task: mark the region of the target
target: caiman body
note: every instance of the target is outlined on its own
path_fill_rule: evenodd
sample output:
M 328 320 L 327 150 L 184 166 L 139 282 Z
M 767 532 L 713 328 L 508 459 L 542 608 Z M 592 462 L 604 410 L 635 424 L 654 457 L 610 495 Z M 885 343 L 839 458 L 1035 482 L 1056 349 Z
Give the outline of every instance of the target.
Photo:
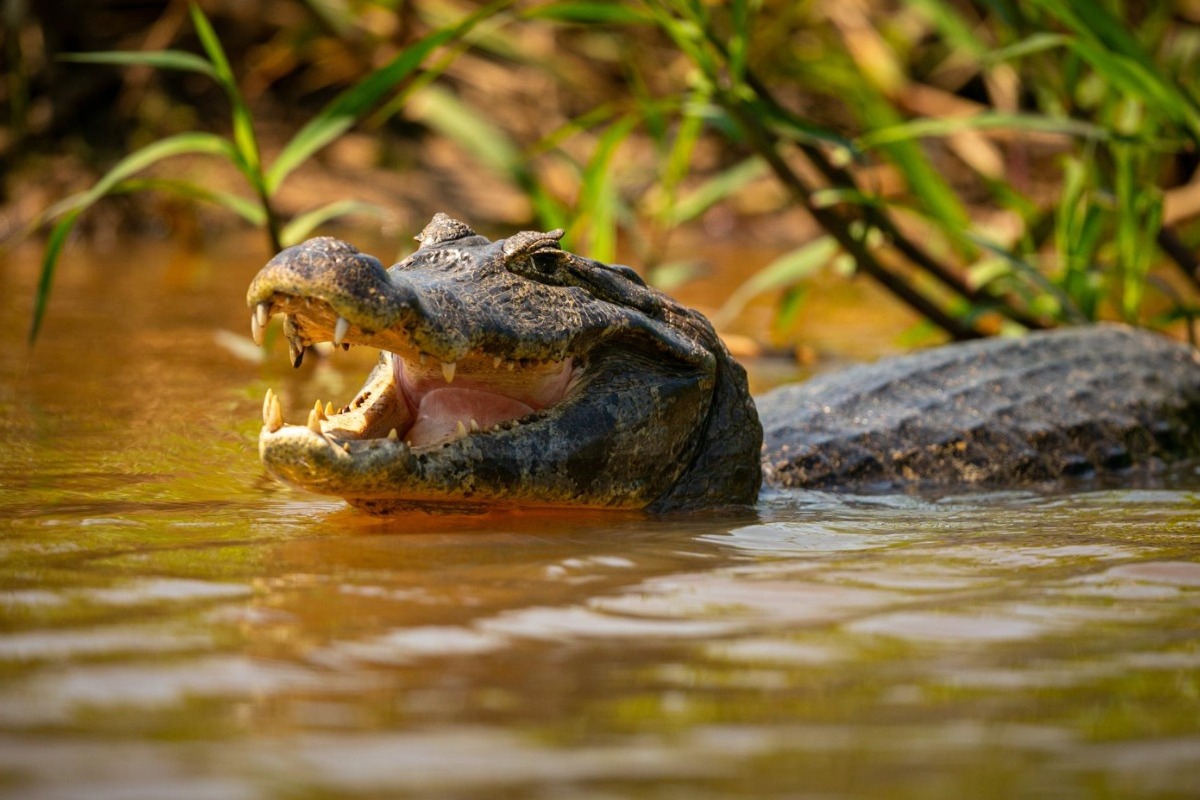
M 279 400 L 268 392 L 259 450 L 268 471 L 290 484 L 339 497 L 375 512 L 434 503 L 646 508 L 657 512 L 753 504 L 763 480 L 780 487 L 875 487 L 902 484 L 1018 483 L 1175 458 L 1200 451 L 1200 363 L 1191 348 L 1150 333 L 1119 326 L 1097 326 L 955 345 L 855 368 L 768 393 L 755 408 L 744 375 L 704 317 L 645 285 L 633 271 L 566 253 L 557 245 L 562 232 L 526 232 L 492 243 L 460 222 L 438 214 L 419 237 L 419 250 L 387 271 L 377 260 L 334 238 L 315 239 L 280 253 L 255 278 L 248 293 L 256 339 L 272 315 L 281 313 L 294 364 L 312 343 L 359 344 L 381 349 L 381 360 L 353 401 L 339 411 L 315 405 L 305 425 L 285 425 Z

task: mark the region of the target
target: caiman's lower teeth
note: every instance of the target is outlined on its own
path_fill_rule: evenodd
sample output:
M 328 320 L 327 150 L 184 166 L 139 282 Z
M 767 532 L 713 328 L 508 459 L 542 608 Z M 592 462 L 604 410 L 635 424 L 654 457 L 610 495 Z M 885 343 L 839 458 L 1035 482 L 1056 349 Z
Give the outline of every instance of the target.
M 309 413 L 306 424 L 309 430 L 319 435 L 323 435 L 320 423 L 319 411 L 316 409 L 312 409 Z
M 265 394 L 262 407 L 262 416 L 264 425 L 268 422 L 271 400 L 273 393 L 272 389 L 268 388 Z
M 264 414 L 264 423 L 270 432 L 274 433 L 284 426 L 282 410 L 279 400 L 272 391 L 268 390 L 268 396 L 266 404 L 267 408 Z

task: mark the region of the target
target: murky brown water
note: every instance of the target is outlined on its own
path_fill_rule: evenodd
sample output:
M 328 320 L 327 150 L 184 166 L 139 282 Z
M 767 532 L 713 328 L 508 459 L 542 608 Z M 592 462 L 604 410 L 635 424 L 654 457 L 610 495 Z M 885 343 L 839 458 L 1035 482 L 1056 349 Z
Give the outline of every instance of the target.
M 292 373 L 280 351 L 264 365 L 248 359 L 243 291 L 258 262 L 233 241 L 200 256 L 142 242 L 100 257 L 72 253 L 63 267 L 44 337 L 32 352 L 22 342 L 34 270 L 27 257 L 0 263 L 0 303 L 6 316 L 0 362 L 0 796 L 18 798 L 657 798 L 1179 798 L 1200 796 L 1200 478 L 1187 466 L 1138 487 L 1084 484 L 1057 497 L 1015 492 L 926 499 L 808 493 L 767 497 L 756 515 L 660 520 L 633 514 L 409 515 L 381 521 L 276 485 L 261 474 L 254 449 L 265 387 L 279 388 L 293 419 L 313 397 L 349 398 L 373 357 L 353 351 Z

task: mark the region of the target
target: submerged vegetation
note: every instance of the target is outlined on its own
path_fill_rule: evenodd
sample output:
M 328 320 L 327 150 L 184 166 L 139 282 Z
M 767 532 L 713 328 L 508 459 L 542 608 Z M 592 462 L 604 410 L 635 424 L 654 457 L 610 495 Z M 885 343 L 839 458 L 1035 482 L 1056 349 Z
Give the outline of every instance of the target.
M 373 209 L 347 181 L 344 194 L 302 211 L 285 211 L 278 200 L 285 179 L 319 160 L 322 150 L 356 128 L 382 142 L 371 165 L 382 171 L 429 168 L 403 146 L 451 142 L 466 171 L 482 170 L 522 201 L 499 224 L 566 228 L 569 247 L 611 261 L 620 246 L 658 281 L 688 279 L 687 266 L 666 263 L 670 233 L 684 224 L 720 229 L 786 218 L 790 251 L 747 280 L 717 316 L 725 319 L 757 291 L 781 290 L 780 318 L 794 315 L 822 268 L 865 273 L 953 339 L 1109 317 L 1158 327 L 1193 316 L 1200 284 L 1200 179 L 1200 6 L 1186 1 L 1147 4 L 1124 0 L 817 2 L 662 0 L 469 3 L 449 0 L 261 1 L 248 10 L 213 1 L 189 7 L 165 2 L 150 42 L 174 38 L 178 43 L 122 52 L 87 45 L 50 63 L 50 38 L 42 21 L 44 68 L 65 76 L 73 69 L 156 68 L 140 106 L 194 111 L 151 119 L 126 106 L 114 147 L 127 151 L 92 186 L 51 206 L 32 223 L 50 231 L 30 337 L 42 320 L 60 250 L 81 216 L 106 195 L 162 190 L 216 204 L 264 230 L 272 250 L 288 245 L 339 215 Z M 8 160 L 31 152 L 39 69 L 21 48 L 31 35 L 5 35 L 12 72 L 7 91 Z M 183 153 L 222 158 L 243 180 L 236 192 L 205 176 L 182 179 L 153 167 Z M 201 78 L 220 89 L 220 106 L 206 88 L 168 78 L 178 73 Z M 228 123 L 198 124 L 216 106 Z

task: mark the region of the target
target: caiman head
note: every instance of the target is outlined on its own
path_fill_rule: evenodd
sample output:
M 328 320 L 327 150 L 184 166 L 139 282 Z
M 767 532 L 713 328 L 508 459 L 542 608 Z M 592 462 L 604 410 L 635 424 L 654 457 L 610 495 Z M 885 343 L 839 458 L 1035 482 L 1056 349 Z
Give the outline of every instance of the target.
M 418 237 L 419 249 L 390 269 L 340 240 L 319 237 L 277 254 L 253 280 L 247 295 L 256 340 L 272 315 L 280 314 L 294 365 L 299 366 L 306 346 L 323 341 L 381 349 L 380 360 L 355 398 L 338 412 L 316 405 L 303 425 L 285 425 L 279 400 L 268 390 L 259 447 L 266 469 L 283 481 L 378 512 L 433 503 L 618 507 L 668 511 L 754 503 L 760 484 L 761 428 L 740 366 L 733 361 L 705 317 L 645 285 L 633 270 L 572 255 L 558 246 L 562 232 L 525 232 L 493 242 L 439 213 Z

